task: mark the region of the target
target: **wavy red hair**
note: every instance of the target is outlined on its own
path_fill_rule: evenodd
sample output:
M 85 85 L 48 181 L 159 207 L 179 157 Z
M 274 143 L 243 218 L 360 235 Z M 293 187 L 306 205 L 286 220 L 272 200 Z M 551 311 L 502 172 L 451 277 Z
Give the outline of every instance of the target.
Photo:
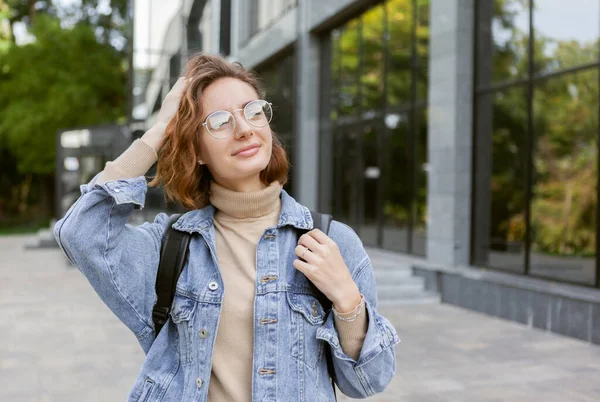
M 182 96 L 177 113 L 167 126 L 163 145 L 160 151 L 157 166 L 157 174 L 148 185 L 152 186 L 163 185 L 167 200 L 178 203 L 188 209 L 200 209 L 209 203 L 210 184 L 212 177 L 206 165 L 198 165 L 197 160 L 201 146 L 199 138 L 201 128 L 203 112 L 200 100 L 205 89 L 220 78 L 234 78 L 249 84 L 262 99 L 264 91 L 254 73 L 246 69 L 238 62 L 229 62 L 220 56 L 203 54 L 197 54 L 188 60 L 184 74 L 187 79 L 187 86 Z M 273 137 L 271 158 L 267 166 L 260 174 L 261 181 L 267 185 L 277 180 L 283 185 L 287 182 L 289 165 L 287 154 L 276 134 L 272 132 Z

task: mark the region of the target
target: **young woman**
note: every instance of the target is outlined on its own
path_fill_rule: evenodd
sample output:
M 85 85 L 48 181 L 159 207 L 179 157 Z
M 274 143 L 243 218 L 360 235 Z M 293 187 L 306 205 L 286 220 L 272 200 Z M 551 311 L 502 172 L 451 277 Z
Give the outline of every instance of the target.
M 82 189 L 82 195 L 54 228 L 54 235 L 69 260 L 80 269 L 106 304 L 136 336 L 147 356 L 128 401 L 333 401 L 334 394 L 324 353 L 331 353 L 337 386 L 347 396 L 359 398 L 383 391 L 395 373 L 394 345 L 399 341 L 393 326 L 376 311 L 376 287 L 371 263 L 357 235 L 347 226 L 333 220 L 328 235 L 313 227 L 311 213 L 282 190 L 288 175 L 286 152 L 269 126 L 273 112 L 254 75 L 241 66 L 216 56 L 198 55 L 189 60 L 184 77 L 180 78 L 166 97 L 153 127 Z M 156 337 L 151 313 L 156 300 L 155 285 L 161 242 L 168 216 L 161 212 L 153 222 L 134 227 L 127 223 L 134 209 L 143 208 L 147 185 L 145 173 L 158 159 L 157 174 L 151 185 L 163 185 L 168 196 L 188 209 L 172 227 L 192 234 L 187 262 L 178 283 L 168 322 Z M 334 304 L 330 312 L 324 310 L 310 281 Z

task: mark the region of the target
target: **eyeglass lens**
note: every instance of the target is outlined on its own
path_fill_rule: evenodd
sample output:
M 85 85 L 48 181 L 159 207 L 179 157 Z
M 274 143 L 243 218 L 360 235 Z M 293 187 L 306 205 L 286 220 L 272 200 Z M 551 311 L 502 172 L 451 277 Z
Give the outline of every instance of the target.
M 272 120 L 272 109 L 269 103 L 263 100 L 256 100 L 250 102 L 244 107 L 243 112 L 245 119 L 250 125 L 258 128 L 266 126 Z M 207 129 L 214 137 L 226 137 L 232 134 L 235 128 L 235 117 L 228 111 L 218 111 L 211 114 L 207 119 Z

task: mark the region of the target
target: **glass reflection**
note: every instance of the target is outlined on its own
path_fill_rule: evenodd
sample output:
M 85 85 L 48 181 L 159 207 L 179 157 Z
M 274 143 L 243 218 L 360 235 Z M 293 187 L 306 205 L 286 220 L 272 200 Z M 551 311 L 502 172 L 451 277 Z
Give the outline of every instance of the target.
M 535 38 L 534 52 L 535 56 L 535 71 L 541 73 L 547 73 L 580 65 L 598 60 L 598 40 L 600 28 L 599 18 L 600 14 L 600 2 L 596 0 L 570 0 L 567 7 L 563 0 L 544 0 L 534 2 L 534 15 L 533 15 Z
M 295 166 L 296 140 L 294 132 L 295 113 L 294 82 L 295 71 L 294 66 L 294 54 L 290 53 L 277 61 L 257 68 L 256 71 L 265 89 L 267 100 L 272 103 L 273 113 L 273 118 L 270 124 L 271 129 L 276 132 L 285 147 L 290 163 L 290 171 L 285 188 L 293 197 L 293 179 L 294 175 L 293 170 Z
M 419 109 L 415 111 L 417 133 L 415 155 L 414 159 L 415 177 L 414 212 L 412 241 L 411 246 L 411 253 L 423 256 L 426 256 L 427 221 L 427 190 L 428 160 L 427 156 L 428 152 L 427 148 L 428 144 L 428 116 L 427 109 Z
M 492 78 L 494 82 L 526 77 L 528 70 L 528 61 L 527 52 L 529 37 L 529 1 L 517 0 L 482 0 L 479 4 L 479 20 L 482 25 L 480 40 L 484 41 L 484 45 L 479 49 L 490 49 L 493 62 Z
M 597 168 L 598 164 L 597 146 L 598 126 L 598 70 L 594 70 L 571 74 L 548 80 L 536 86 L 534 102 L 536 137 L 537 141 L 534 157 L 535 178 L 531 208 L 531 231 L 530 271 L 534 274 L 589 284 L 594 284 L 596 245 Z
M 377 246 L 377 210 L 378 212 L 377 198 L 380 176 L 381 173 L 378 160 L 377 137 L 378 139 L 376 123 L 372 122 L 366 124 L 362 129 L 362 137 L 359 145 L 361 150 L 359 170 L 360 175 L 355 182 L 361 186 L 359 198 L 361 218 L 361 224 L 359 232 L 362 240 L 366 245 L 373 246 Z
M 389 37 L 389 65 L 387 78 L 388 88 L 388 106 L 394 106 L 404 104 L 410 100 L 411 88 L 411 42 L 413 22 L 413 2 L 406 0 L 392 0 L 387 2 L 387 10 Z
M 373 8 L 364 14 L 362 18 L 362 47 L 363 53 L 362 68 L 360 77 L 361 91 L 361 105 L 364 111 L 378 109 L 382 106 L 381 100 L 384 89 L 383 71 L 384 63 L 383 41 L 384 31 L 384 8 L 382 4 Z
M 356 142 L 357 142 L 359 133 L 351 127 L 342 127 L 337 128 L 335 135 L 334 164 L 334 215 L 337 219 L 350 225 L 356 228 L 357 223 L 355 201 L 358 199 L 357 186 L 352 184 L 356 182 L 357 170 L 358 148 Z
M 360 23 L 359 19 L 353 19 L 342 29 L 339 41 L 340 65 L 340 73 L 339 104 L 339 116 L 357 114 L 359 111 L 358 92 L 359 84 L 359 60 L 358 43 L 360 32 Z
M 489 187 L 489 199 L 481 198 L 477 202 L 489 202 L 488 216 L 479 216 L 480 224 L 489 224 L 489 253 L 485 262 L 494 267 L 520 272 L 524 272 L 525 233 L 526 225 L 525 219 L 526 199 L 527 124 L 526 87 L 517 87 L 485 96 L 492 97 L 489 104 L 484 98 L 480 103 L 480 111 L 479 118 L 493 122 L 488 126 L 492 131 L 478 133 L 478 140 L 486 145 L 481 144 L 478 152 L 487 147 L 488 151 L 477 155 L 485 159 L 488 152 L 491 156 L 491 164 L 484 168 L 485 162 L 478 164 L 478 175 L 490 174 Z M 494 109 L 484 107 L 486 103 Z
M 429 31 L 430 9 L 429 4 L 430 0 L 418 0 L 417 5 L 416 46 L 416 50 L 417 64 L 414 70 L 417 84 L 417 100 L 426 100 L 428 91 L 429 50 Z
M 384 148 L 385 172 L 383 182 L 383 209 L 384 225 L 383 248 L 403 252 L 408 252 L 409 235 L 410 194 L 408 170 L 409 162 L 409 123 L 407 113 L 396 114 L 394 119 L 388 118 L 386 122 L 388 129 L 388 134 Z
M 391 0 L 378 4 L 331 33 L 331 111 L 326 113 L 331 117 L 335 133 L 335 143 L 333 151 L 333 191 L 332 198 L 334 214 L 357 231 L 365 244 L 425 255 L 426 219 L 426 175 L 427 133 L 426 110 L 419 109 L 419 103 L 427 99 L 427 66 L 429 31 L 429 0 Z

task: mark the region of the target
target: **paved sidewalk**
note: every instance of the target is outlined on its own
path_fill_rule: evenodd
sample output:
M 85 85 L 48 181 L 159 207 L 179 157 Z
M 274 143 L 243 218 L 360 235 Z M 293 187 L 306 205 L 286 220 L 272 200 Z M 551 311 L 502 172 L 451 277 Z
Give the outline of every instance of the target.
M 143 359 L 143 354 L 135 339 L 102 303 L 79 272 L 68 266 L 58 250 L 23 251 L 23 245 L 29 238 L 22 236 L 0 237 L 0 345 L 0 402 L 48 401 L 67 402 L 124 401 Z M 386 393 L 366 399 L 370 401 L 404 402 L 457 401 L 596 401 L 600 393 L 600 347 L 557 335 L 529 329 L 524 326 L 446 305 L 421 306 L 380 309 L 397 327 L 402 342 L 398 347 L 398 373 Z M 351 400 L 339 394 L 339 401 Z

